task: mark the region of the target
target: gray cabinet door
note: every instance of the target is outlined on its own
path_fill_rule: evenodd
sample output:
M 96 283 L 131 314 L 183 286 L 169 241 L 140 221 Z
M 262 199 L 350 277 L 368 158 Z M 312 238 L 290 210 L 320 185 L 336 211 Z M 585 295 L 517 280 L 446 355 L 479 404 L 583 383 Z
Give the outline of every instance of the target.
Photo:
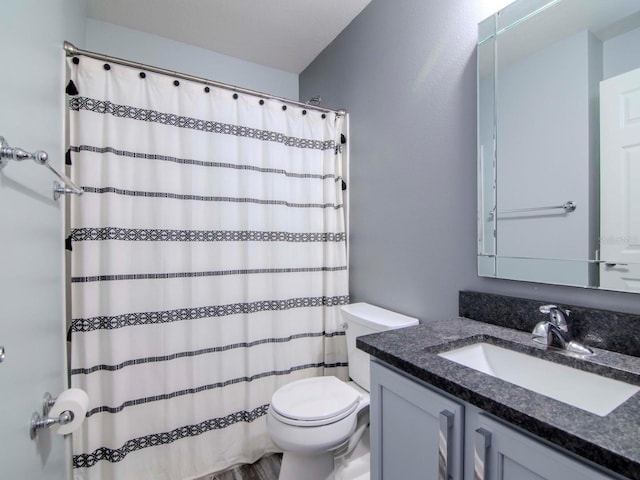
M 370 423 L 371 441 L 371 480 L 462 480 L 464 413 L 464 409 L 460 404 L 429 389 L 425 385 L 412 380 L 373 361 L 371 367 L 371 419 Z
M 474 470 L 473 475 L 467 475 L 467 479 L 482 480 L 602 480 L 616 478 L 599 472 L 579 461 L 559 452 L 557 448 L 553 448 L 488 417 L 480 414 L 474 440 Z

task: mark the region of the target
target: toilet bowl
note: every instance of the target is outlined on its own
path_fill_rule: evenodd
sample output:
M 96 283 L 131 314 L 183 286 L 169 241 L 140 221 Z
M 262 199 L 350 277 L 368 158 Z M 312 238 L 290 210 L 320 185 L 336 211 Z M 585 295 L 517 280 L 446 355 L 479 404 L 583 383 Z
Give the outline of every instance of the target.
M 303 479 L 327 479 L 333 470 L 335 455 L 346 451 L 347 445 L 356 431 L 359 417 L 368 412 L 369 394 L 355 386 L 352 382 L 346 383 L 332 376 L 303 379 L 284 386 L 274 394 L 267 416 L 267 427 L 272 440 L 284 453 L 279 480 Z
M 341 458 L 341 468 L 349 454 L 358 444 L 363 434 L 368 433 L 369 413 L 369 355 L 355 348 L 355 338 L 361 335 L 418 324 L 416 319 L 364 303 L 356 303 L 341 308 L 346 334 L 349 365 L 349 374 L 353 381 L 345 382 L 333 376 L 313 377 L 292 382 L 278 389 L 273 395 L 267 415 L 267 428 L 274 444 L 284 451 L 279 480 L 325 480 L 333 478 L 336 458 Z

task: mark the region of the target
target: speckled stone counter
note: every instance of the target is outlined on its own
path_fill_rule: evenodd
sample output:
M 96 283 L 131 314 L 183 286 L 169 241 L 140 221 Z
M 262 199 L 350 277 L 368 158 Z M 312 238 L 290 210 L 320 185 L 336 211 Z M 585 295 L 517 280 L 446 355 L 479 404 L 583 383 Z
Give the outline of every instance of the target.
M 574 358 L 534 343 L 528 333 L 459 317 L 454 319 L 432 322 L 408 328 L 359 337 L 357 347 L 392 366 L 486 411 L 506 421 L 591 461 L 632 479 L 640 479 L 640 391 L 605 417 L 599 416 L 460 365 L 437 355 L 441 352 L 483 341 L 609 377 L 640 385 L 640 358 L 594 348 L 596 355 L 586 360 Z

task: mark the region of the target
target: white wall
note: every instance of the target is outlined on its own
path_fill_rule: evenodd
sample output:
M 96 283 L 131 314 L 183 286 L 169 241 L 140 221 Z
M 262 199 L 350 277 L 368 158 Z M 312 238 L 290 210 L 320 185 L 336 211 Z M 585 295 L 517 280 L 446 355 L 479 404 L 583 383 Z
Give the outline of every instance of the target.
M 66 386 L 63 261 L 63 201 L 55 202 L 52 198 L 53 174 L 31 161 L 17 163 L 13 161 L 0 174 L 0 342 L 6 349 L 6 360 L 0 364 L 1 405 L 0 416 L 0 466 L 2 478 L 26 480 L 61 480 L 67 477 L 70 457 L 63 438 L 45 431 L 36 441 L 30 440 L 27 427 L 32 413 L 41 409 L 41 397 L 47 390 L 57 396 Z M 86 0 L 3 0 L 0 18 L 0 44 L 2 48 L 3 73 L 0 77 L 0 133 L 11 145 L 31 151 L 41 149 L 49 153 L 52 165 L 63 169 L 64 69 L 63 39 L 84 44 Z
M 86 49 L 108 55 L 201 77 L 298 101 L 298 75 L 260 65 L 162 37 L 92 19 L 87 19 Z

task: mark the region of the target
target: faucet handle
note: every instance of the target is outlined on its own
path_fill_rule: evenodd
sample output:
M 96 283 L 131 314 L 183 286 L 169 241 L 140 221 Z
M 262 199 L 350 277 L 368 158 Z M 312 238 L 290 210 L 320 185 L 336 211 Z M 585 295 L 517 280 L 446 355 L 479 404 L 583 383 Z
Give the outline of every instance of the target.
M 571 310 L 567 309 L 564 309 L 556 305 L 548 304 L 550 305 L 543 305 L 539 307 L 539 311 L 542 313 L 547 314 L 552 314 L 553 310 L 558 311 L 562 313 L 566 316 L 570 316 Z
M 555 305 L 544 305 L 538 308 L 541 313 L 549 314 L 549 322 L 555 326 L 567 335 L 569 335 L 569 329 L 567 319 L 571 311 L 567 310 L 566 311 L 559 307 Z
M 543 305 L 539 307 L 539 311 L 544 314 L 550 314 L 552 310 L 553 309 L 557 309 L 559 308 L 555 305 L 550 305 Z

